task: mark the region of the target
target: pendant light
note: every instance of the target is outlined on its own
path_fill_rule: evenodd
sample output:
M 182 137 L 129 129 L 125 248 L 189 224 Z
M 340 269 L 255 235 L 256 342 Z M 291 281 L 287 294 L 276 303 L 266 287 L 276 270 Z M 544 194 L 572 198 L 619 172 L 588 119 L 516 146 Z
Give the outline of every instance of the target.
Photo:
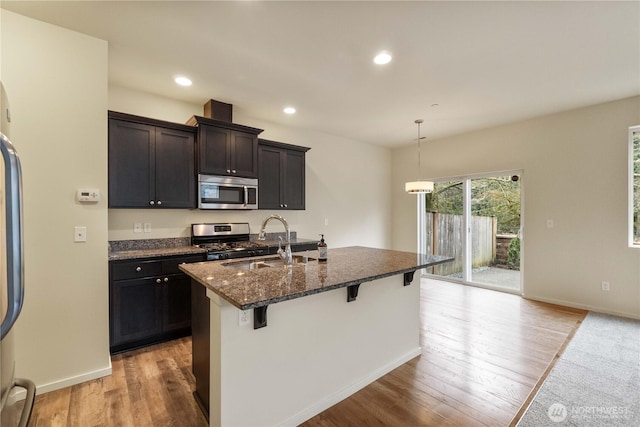
M 432 193 L 434 188 L 434 183 L 430 181 L 424 181 L 420 179 L 421 173 L 421 166 L 420 145 L 421 141 L 420 130 L 420 126 L 424 121 L 421 119 L 416 119 L 415 122 L 418 126 L 418 137 L 417 141 L 418 147 L 418 181 L 406 182 L 405 185 L 405 192 L 412 194 L 419 194 Z

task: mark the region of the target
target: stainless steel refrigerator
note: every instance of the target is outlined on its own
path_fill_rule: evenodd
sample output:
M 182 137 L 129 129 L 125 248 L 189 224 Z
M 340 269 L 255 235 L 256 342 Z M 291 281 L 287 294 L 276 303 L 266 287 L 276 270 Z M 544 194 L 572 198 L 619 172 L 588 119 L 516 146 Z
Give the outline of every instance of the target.
M 15 377 L 14 338 L 13 326 L 21 311 L 24 299 L 22 229 L 22 201 L 20 160 L 8 137 L 9 133 L 10 112 L 4 88 L 0 81 L 0 107 L 2 114 L 0 129 L 0 150 L 2 158 L 0 165 L 0 315 L 1 322 L 0 331 L 0 427 L 26 427 L 32 411 L 35 394 L 35 387 L 32 381 Z M 26 397 L 23 402 L 18 400 L 22 390 L 26 388 Z

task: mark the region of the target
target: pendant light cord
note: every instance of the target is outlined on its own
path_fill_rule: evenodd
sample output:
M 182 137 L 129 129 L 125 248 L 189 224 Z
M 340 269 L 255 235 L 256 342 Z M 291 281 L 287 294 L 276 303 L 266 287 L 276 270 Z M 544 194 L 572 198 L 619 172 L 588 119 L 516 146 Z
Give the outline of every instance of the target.
M 415 122 L 418 126 L 418 137 L 417 141 L 418 147 L 418 172 L 417 177 L 418 175 L 418 181 L 421 181 L 421 157 L 420 144 L 421 140 L 420 131 L 420 126 L 423 121 L 422 119 L 416 119 Z

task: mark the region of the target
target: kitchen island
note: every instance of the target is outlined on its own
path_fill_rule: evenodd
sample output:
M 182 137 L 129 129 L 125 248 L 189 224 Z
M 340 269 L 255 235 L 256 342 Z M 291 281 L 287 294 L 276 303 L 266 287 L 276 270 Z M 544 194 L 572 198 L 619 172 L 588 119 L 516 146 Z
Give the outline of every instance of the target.
M 338 402 L 400 365 L 419 355 L 419 283 L 411 284 L 416 270 L 450 261 L 447 257 L 418 255 L 414 253 L 359 247 L 330 249 L 328 263 L 318 263 L 316 251 L 298 253 L 293 266 L 285 267 L 277 257 L 187 264 L 179 267 L 192 278 L 193 371 L 196 378 L 196 398 L 209 415 L 210 425 L 296 425 Z

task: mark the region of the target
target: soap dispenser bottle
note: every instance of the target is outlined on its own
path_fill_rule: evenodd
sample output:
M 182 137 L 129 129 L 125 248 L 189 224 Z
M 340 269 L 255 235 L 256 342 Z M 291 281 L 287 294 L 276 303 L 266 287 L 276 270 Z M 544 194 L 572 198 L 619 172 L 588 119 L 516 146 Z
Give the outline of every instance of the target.
M 318 244 L 318 249 L 319 253 L 318 260 L 320 262 L 326 262 L 328 257 L 328 248 L 326 242 L 325 244 L 324 236 L 323 234 L 319 234 L 321 235 L 321 239 L 319 243 Z

